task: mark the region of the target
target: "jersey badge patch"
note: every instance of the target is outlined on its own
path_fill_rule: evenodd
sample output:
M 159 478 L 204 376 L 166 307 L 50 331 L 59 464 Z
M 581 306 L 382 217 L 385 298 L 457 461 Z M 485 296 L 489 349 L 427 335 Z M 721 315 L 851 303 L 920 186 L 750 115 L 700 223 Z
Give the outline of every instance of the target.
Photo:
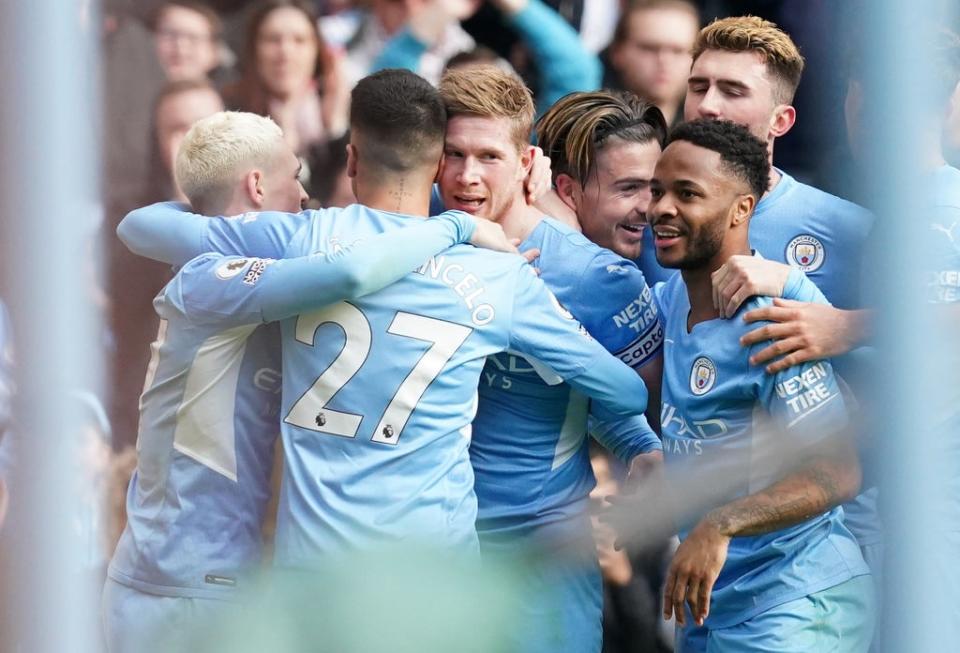
M 787 263 L 791 266 L 805 272 L 815 271 L 821 267 L 825 258 L 825 251 L 822 243 L 815 237 L 808 234 L 798 236 L 791 240 L 787 246 L 785 254 Z
M 226 262 L 219 266 L 216 270 L 216 276 L 223 280 L 228 280 L 240 274 L 249 262 L 248 259 L 234 259 Z
M 712 360 L 704 355 L 695 360 L 691 371 L 690 382 L 690 389 L 693 394 L 699 396 L 706 394 L 714 385 L 716 380 L 716 367 Z

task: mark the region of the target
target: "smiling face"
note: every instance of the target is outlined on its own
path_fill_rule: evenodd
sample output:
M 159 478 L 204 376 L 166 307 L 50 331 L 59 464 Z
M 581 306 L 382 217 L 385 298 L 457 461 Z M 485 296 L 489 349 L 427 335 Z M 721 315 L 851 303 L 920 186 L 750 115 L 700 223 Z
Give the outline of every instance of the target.
M 638 258 L 642 247 L 642 236 L 650 197 L 650 182 L 656 163 L 661 152 L 659 144 L 654 140 L 641 143 L 613 138 L 597 154 L 595 166 L 582 189 L 578 183 L 573 183 L 573 200 L 583 233 L 593 242 L 631 260 Z
M 719 153 L 684 141 L 675 141 L 666 148 L 657 163 L 651 186 L 652 198 L 649 213 L 658 262 L 664 267 L 690 270 L 706 268 L 715 269 L 728 257 L 724 251 L 728 244 L 731 227 L 741 223 L 736 221 L 738 211 L 743 214 L 743 197 L 753 200 L 746 183 L 724 170 Z M 746 217 L 752 212 L 753 203 L 748 201 Z
M 754 52 L 735 52 L 723 50 L 707 49 L 694 61 L 687 83 L 687 91 L 684 107 L 684 120 L 691 121 L 698 118 L 725 119 L 745 126 L 756 136 L 765 142 L 781 134 L 772 132 L 779 127 L 774 123 L 779 105 L 776 100 L 774 84 L 760 55 Z
M 500 221 L 517 202 L 524 202 L 523 183 L 531 164 L 531 147 L 519 147 L 513 136 L 511 121 L 505 118 L 492 118 L 469 115 L 456 115 L 448 118 L 444 147 L 444 157 L 439 182 L 440 192 L 446 208 L 459 210 L 494 221 Z

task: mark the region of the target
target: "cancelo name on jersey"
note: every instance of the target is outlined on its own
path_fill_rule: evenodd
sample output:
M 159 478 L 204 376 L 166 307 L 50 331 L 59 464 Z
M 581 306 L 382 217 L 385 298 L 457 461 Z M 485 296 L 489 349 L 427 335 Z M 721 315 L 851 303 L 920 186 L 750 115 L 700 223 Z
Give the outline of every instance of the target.
M 491 322 L 495 317 L 495 309 L 488 303 L 477 303 L 477 301 L 486 291 L 485 287 L 479 284 L 480 280 L 475 274 L 466 271 L 464 267 L 456 263 L 448 262 L 445 255 L 437 255 L 427 260 L 420 268 L 416 269 L 414 273 L 438 280 L 449 287 L 460 297 L 471 312 L 471 321 L 477 326 L 483 326 Z

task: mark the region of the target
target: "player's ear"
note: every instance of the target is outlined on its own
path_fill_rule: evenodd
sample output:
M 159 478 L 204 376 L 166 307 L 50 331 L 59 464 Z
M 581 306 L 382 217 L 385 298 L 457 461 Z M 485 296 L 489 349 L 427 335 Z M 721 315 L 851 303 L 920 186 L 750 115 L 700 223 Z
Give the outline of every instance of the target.
M 756 198 L 751 194 L 744 194 L 739 195 L 732 208 L 731 222 L 732 226 L 739 226 L 747 223 L 752 213 L 756 203 Z
M 346 146 L 347 161 L 346 166 L 346 173 L 349 178 L 355 178 L 357 175 L 357 167 L 358 159 L 356 146 L 352 143 L 348 143 Z
M 789 105 L 778 105 L 775 109 L 771 120 L 769 133 L 772 138 L 778 138 L 786 134 L 793 126 L 796 120 L 796 111 L 794 107 Z
M 263 173 L 259 170 L 255 169 L 248 172 L 244 178 L 244 191 L 249 201 L 255 209 L 260 209 L 264 202 L 265 195 L 263 187 L 264 183 L 263 178 Z
M 527 174 L 529 173 L 536 155 L 536 148 L 532 145 L 528 145 L 522 149 L 520 158 L 522 166 Z
M 576 196 L 579 191 L 579 185 L 571 176 L 564 173 L 559 173 L 555 179 L 555 185 L 557 194 L 566 206 L 576 213 L 577 207 Z

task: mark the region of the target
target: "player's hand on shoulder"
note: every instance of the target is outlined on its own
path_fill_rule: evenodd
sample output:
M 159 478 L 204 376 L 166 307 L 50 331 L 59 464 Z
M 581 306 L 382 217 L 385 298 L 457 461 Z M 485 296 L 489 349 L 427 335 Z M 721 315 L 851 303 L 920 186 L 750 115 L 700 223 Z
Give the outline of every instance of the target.
M 533 155 L 531 167 L 530 171 L 525 181 L 524 186 L 527 204 L 533 206 L 552 188 L 552 175 L 551 160 L 544 153 L 540 147 L 532 146 L 531 149 Z
M 508 238 L 500 225 L 489 220 L 481 218 L 475 218 L 476 226 L 472 236 L 469 242 L 474 246 L 501 252 L 518 254 L 518 250 L 514 243 Z
M 849 311 L 835 308 L 829 305 L 776 298 L 772 306 L 767 306 L 747 312 L 743 317 L 746 322 L 768 321 L 772 322 L 746 333 L 740 340 L 742 346 L 748 346 L 769 340 L 774 341 L 749 358 L 752 365 L 759 365 L 770 362 L 765 371 L 772 374 L 803 363 L 842 355 L 856 347 L 863 335 L 863 316 L 861 311 Z
M 784 264 L 753 256 L 736 255 L 731 257 L 717 270 L 712 275 L 714 307 L 719 310 L 721 318 L 728 318 L 733 316 L 742 303 L 750 297 L 758 295 L 774 297 L 780 297 L 783 293 L 791 268 Z

